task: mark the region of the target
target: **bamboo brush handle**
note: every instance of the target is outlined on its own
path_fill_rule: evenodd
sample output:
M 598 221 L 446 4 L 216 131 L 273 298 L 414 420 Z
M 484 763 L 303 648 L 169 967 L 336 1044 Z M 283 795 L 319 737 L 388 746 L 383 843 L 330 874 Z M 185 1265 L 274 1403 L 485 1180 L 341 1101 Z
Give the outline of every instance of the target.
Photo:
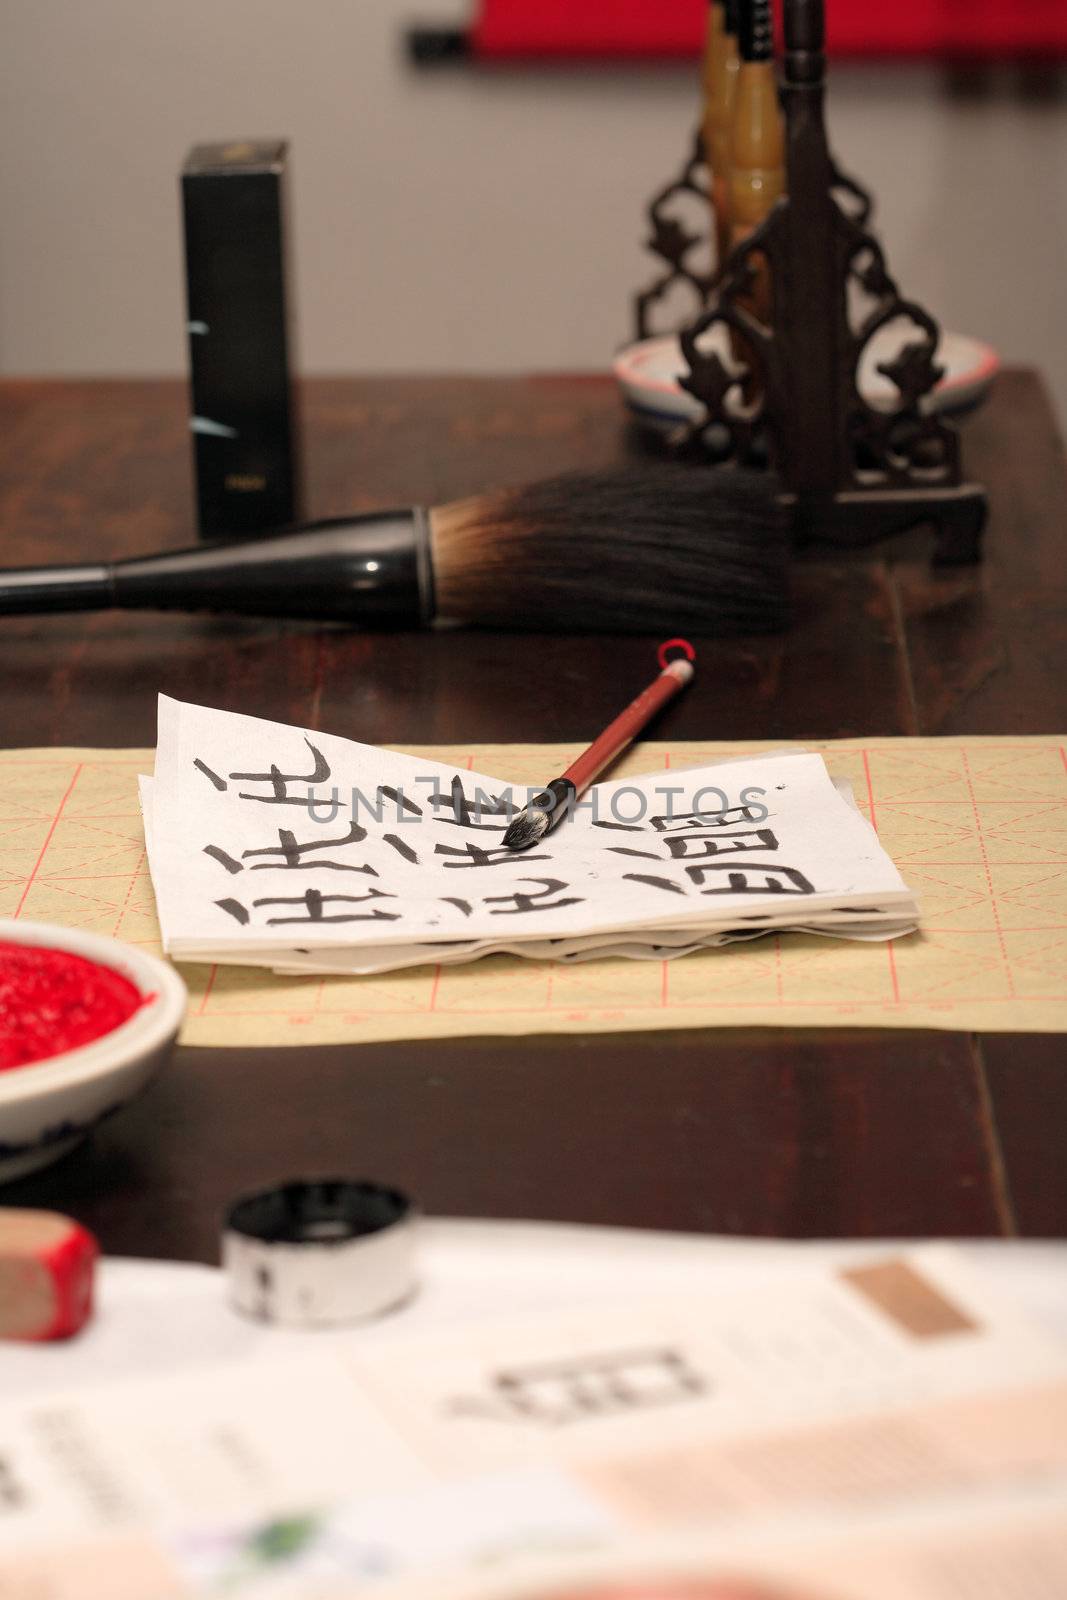
M 730 248 L 729 187 L 730 155 L 736 81 L 739 64 L 734 6 L 727 7 L 721 0 L 714 0 L 709 9 L 709 21 L 703 73 L 704 107 L 702 134 L 705 158 L 709 168 L 716 249 L 716 265 L 721 266 Z
M 739 38 L 741 58 L 734 101 L 729 192 L 729 202 L 732 243 L 738 244 L 766 217 L 785 188 L 785 147 L 783 119 L 778 99 L 770 9 L 765 0 L 742 0 Z

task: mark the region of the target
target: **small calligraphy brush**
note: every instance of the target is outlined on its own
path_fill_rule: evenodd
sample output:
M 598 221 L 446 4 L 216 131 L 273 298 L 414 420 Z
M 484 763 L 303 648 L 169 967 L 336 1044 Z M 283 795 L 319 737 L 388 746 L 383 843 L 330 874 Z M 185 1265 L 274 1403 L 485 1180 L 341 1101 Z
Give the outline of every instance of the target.
M 517 631 L 685 631 L 704 636 L 772 632 L 785 627 L 788 524 L 771 479 L 758 472 L 686 465 L 570 475 L 433 508 L 388 511 L 341 518 L 267 536 L 99 564 L 0 570 L 0 615 L 124 608 L 241 613 L 253 616 L 337 621 L 356 626 L 405 628 L 452 622 Z
M 503 836 L 503 846 L 521 852 L 544 838 L 595 779 L 632 741 L 658 712 L 693 679 L 695 653 L 686 640 L 674 639 L 660 646 L 659 655 L 661 671 L 648 687 L 620 713 L 585 751 L 560 776 L 547 784 L 510 823 Z M 674 646 L 684 653 L 669 660 L 668 653 Z

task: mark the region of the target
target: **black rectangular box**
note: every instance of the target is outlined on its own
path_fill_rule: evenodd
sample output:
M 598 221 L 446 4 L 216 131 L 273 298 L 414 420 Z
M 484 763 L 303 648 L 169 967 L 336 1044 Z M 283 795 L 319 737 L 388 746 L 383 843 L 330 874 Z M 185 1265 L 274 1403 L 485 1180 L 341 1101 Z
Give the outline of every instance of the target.
M 191 409 L 200 535 L 205 538 L 251 535 L 294 522 L 300 515 L 295 410 L 290 379 L 290 323 L 287 300 L 285 199 L 287 144 L 279 140 L 250 140 L 195 146 L 182 170 L 191 384 Z

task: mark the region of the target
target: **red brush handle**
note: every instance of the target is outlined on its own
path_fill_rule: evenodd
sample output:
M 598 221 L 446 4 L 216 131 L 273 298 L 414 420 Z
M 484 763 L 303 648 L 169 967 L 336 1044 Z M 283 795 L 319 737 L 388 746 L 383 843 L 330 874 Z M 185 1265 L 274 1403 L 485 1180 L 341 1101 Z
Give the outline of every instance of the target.
M 620 714 L 577 759 L 562 776 L 574 784 L 577 794 L 581 794 L 595 779 L 636 737 L 655 714 L 686 686 L 693 676 L 694 668 L 689 660 L 679 659 L 670 662 L 651 684 Z

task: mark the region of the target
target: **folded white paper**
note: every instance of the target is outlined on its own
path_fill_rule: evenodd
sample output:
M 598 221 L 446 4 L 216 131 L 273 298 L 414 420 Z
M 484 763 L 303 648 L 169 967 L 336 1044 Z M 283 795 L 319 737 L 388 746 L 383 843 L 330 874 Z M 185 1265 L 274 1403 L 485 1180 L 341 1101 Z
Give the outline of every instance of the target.
M 890 938 L 915 929 L 917 904 L 871 828 L 814 754 L 789 752 L 595 785 L 544 841 L 519 854 L 502 846 L 503 829 L 531 795 L 506 780 L 312 731 L 161 698 L 155 775 L 140 780 L 147 849 L 165 948 L 175 958 L 266 965 L 285 972 L 367 974 L 428 962 L 455 963 L 499 952 L 567 962 L 612 955 L 661 960 L 724 941 L 789 929 L 863 939 Z

